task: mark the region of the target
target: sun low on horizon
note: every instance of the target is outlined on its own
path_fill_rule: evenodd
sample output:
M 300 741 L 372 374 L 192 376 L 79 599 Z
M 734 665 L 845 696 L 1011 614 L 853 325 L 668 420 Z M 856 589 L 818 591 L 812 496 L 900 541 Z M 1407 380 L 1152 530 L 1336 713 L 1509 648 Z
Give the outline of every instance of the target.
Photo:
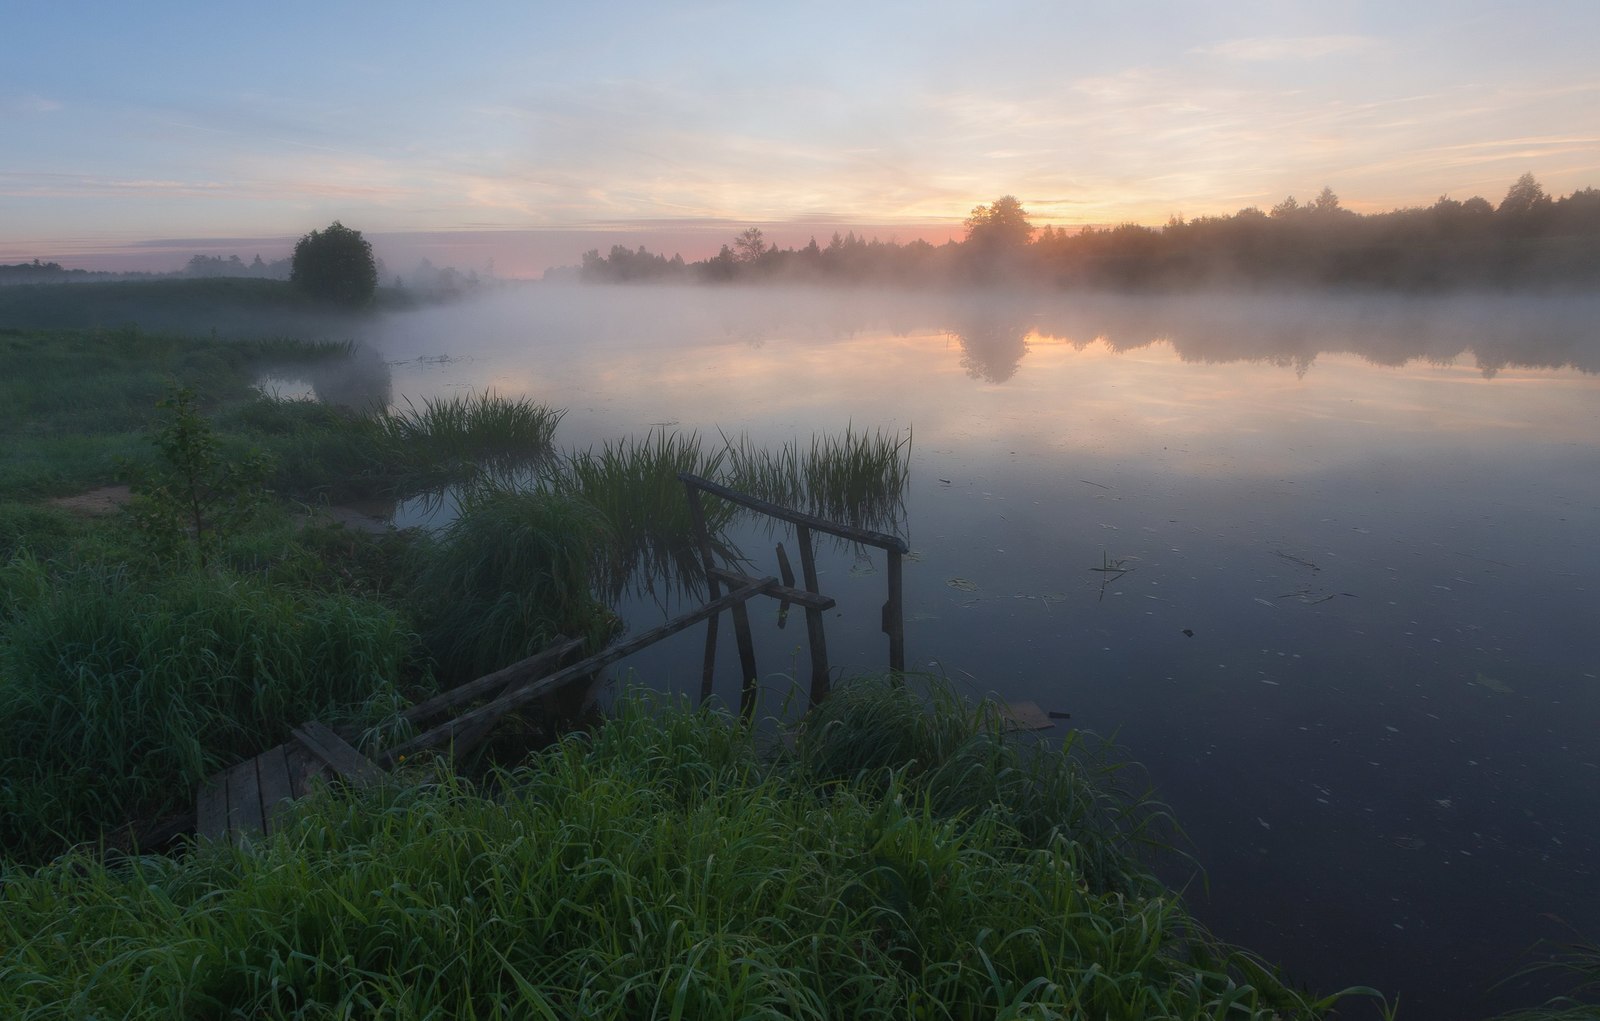
M 850 229 L 899 240 L 956 238 L 971 208 L 1005 193 L 1019 197 L 1035 224 L 1068 228 L 1230 213 L 1332 188 L 1348 208 L 1368 213 L 1478 195 L 1497 202 L 1519 175 L 1532 171 L 1551 195 L 1600 184 L 1600 79 L 1588 42 L 1600 34 L 1600 6 L 1583 0 L 1337 6 L 1291 3 L 1200 4 L 1165 0 L 1110 9 L 1069 3 L 811 5 L 782 10 L 722 3 L 619 4 L 556 10 L 517 4 L 222 7 L 64 3 L 10 17 L 0 47 L 0 263 L 45 258 L 84 268 L 173 269 L 195 251 L 281 254 L 298 234 L 337 219 L 400 247 L 435 245 L 463 265 L 529 275 L 612 242 L 705 257 L 743 225 L 760 224 L 781 244 Z

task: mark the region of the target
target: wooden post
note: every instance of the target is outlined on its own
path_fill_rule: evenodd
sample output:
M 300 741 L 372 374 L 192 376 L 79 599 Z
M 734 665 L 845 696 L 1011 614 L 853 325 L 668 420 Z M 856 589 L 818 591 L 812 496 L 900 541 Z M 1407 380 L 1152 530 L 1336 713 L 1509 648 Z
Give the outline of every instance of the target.
M 785 586 L 792 589 L 795 584 L 795 578 L 791 564 L 783 543 L 779 542 L 776 546 L 775 550 L 779 566 L 780 576 Z M 790 603 L 788 599 L 782 599 L 780 603 L 778 614 L 778 628 L 783 629 L 786 624 Z
M 822 610 L 808 607 L 806 613 L 808 640 L 811 665 L 811 681 L 810 700 L 812 706 L 816 706 L 827 697 L 830 687 L 829 666 Z M 812 593 L 819 593 L 819 587 L 811 530 L 806 525 L 796 524 L 797 540 L 800 552 L 805 589 Z
M 695 484 L 685 479 L 686 495 L 708 589 L 707 594 L 709 603 L 716 601 L 721 593 L 720 584 L 711 572 L 713 561 L 700 490 Z M 704 649 L 700 701 L 702 705 L 713 695 L 715 663 L 719 616 L 713 615 L 708 619 Z
M 740 715 L 748 721 L 754 714 L 758 682 L 758 676 L 747 607 L 743 601 L 731 607 L 741 667 Z
M 900 681 L 905 668 L 904 629 L 902 595 L 902 553 L 892 548 L 887 551 L 888 559 L 888 597 L 883 609 L 883 630 L 889 637 L 889 667 L 896 681 Z

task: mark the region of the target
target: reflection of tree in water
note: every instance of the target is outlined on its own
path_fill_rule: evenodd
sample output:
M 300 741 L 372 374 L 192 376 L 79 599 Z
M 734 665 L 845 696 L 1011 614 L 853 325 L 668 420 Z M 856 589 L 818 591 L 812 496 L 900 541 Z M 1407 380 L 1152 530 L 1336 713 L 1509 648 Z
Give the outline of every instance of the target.
M 273 367 L 272 374 L 285 380 L 302 382 L 310 386 L 317 399 L 325 404 L 363 411 L 387 408 L 392 399 L 392 374 L 389 366 L 373 348 L 365 344 L 357 344 L 347 358 L 327 358 Z
M 993 383 L 1002 383 L 1014 376 L 1028 350 L 1027 337 L 1032 329 L 1032 321 L 1027 317 L 1013 313 L 979 310 L 962 317 L 949 333 L 955 337 L 962 349 L 961 365 L 971 378 Z

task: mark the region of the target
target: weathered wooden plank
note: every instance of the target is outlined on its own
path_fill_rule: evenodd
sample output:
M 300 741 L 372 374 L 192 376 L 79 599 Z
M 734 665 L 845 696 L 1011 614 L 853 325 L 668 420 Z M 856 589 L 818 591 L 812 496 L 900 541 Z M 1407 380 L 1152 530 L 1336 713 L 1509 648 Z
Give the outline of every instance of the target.
M 837 604 L 835 599 L 825 595 L 796 588 L 787 583 L 769 587 L 765 594 L 812 609 L 823 610 L 834 608 Z M 732 588 L 750 584 L 759 580 L 725 568 L 715 567 L 709 572 L 719 581 L 728 583 Z
M 402 715 L 413 724 L 418 726 L 442 715 L 455 706 L 493 694 L 521 681 L 537 679 L 556 667 L 561 661 L 581 649 L 583 640 L 561 638 L 549 648 L 494 672 L 465 683 L 418 704 L 405 711 Z
M 764 514 L 853 541 L 903 553 L 910 550 L 904 540 L 884 533 L 828 521 L 814 515 L 784 507 L 731 489 L 688 472 L 679 472 L 678 478 L 691 488 L 705 491 Z
M 290 777 L 291 797 L 298 799 L 311 793 L 315 781 L 319 779 L 325 780 L 331 777 L 331 770 L 323 760 L 312 753 L 297 739 L 284 745 L 286 765 Z
M 257 757 L 256 764 L 259 792 L 265 831 L 270 834 L 294 797 L 285 746 L 279 745 Z
M 454 733 L 486 718 L 497 718 L 571 682 L 732 607 L 744 603 L 777 583 L 775 578 L 768 577 L 724 595 L 692 611 L 546 677 L 521 687 L 459 716 L 384 752 L 379 761 L 390 766 L 402 757 L 449 743 Z
M 341 779 L 358 783 L 376 782 L 384 776 L 384 770 L 362 755 L 329 728 L 317 721 L 309 721 L 293 731 L 294 735 L 308 750 L 328 764 Z
M 251 759 L 240 763 L 231 768 L 226 775 L 228 804 L 227 829 L 229 840 L 236 844 L 241 844 L 249 834 L 262 832 L 264 828 L 262 816 L 255 760 Z
M 228 826 L 227 783 L 225 771 L 209 778 L 203 783 L 197 796 L 196 813 L 196 832 L 200 836 L 216 840 L 226 838 Z

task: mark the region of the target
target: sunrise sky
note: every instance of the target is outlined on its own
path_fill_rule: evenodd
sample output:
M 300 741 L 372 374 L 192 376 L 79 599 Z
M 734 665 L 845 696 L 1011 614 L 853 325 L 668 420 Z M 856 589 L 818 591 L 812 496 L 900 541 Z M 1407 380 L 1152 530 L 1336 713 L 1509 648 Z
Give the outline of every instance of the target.
M 1600 2 L 1591 0 L 1349 2 L 899 3 L 255 3 L 0 3 L 0 263 L 41 257 L 88 268 L 174 269 L 195 252 L 283 257 L 296 236 L 336 218 L 367 233 L 392 266 L 428 253 L 436 262 L 524 277 L 617 242 L 701 258 L 751 223 L 786 245 L 851 227 L 884 238 L 945 240 L 975 204 L 1015 193 L 1039 224 L 1152 223 L 1313 196 L 1326 183 L 1354 210 L 1369 212 L 1479 194 L 1497 203 L 1516 176 L 1531 169 L 1552 195 L 1600 183 Z

